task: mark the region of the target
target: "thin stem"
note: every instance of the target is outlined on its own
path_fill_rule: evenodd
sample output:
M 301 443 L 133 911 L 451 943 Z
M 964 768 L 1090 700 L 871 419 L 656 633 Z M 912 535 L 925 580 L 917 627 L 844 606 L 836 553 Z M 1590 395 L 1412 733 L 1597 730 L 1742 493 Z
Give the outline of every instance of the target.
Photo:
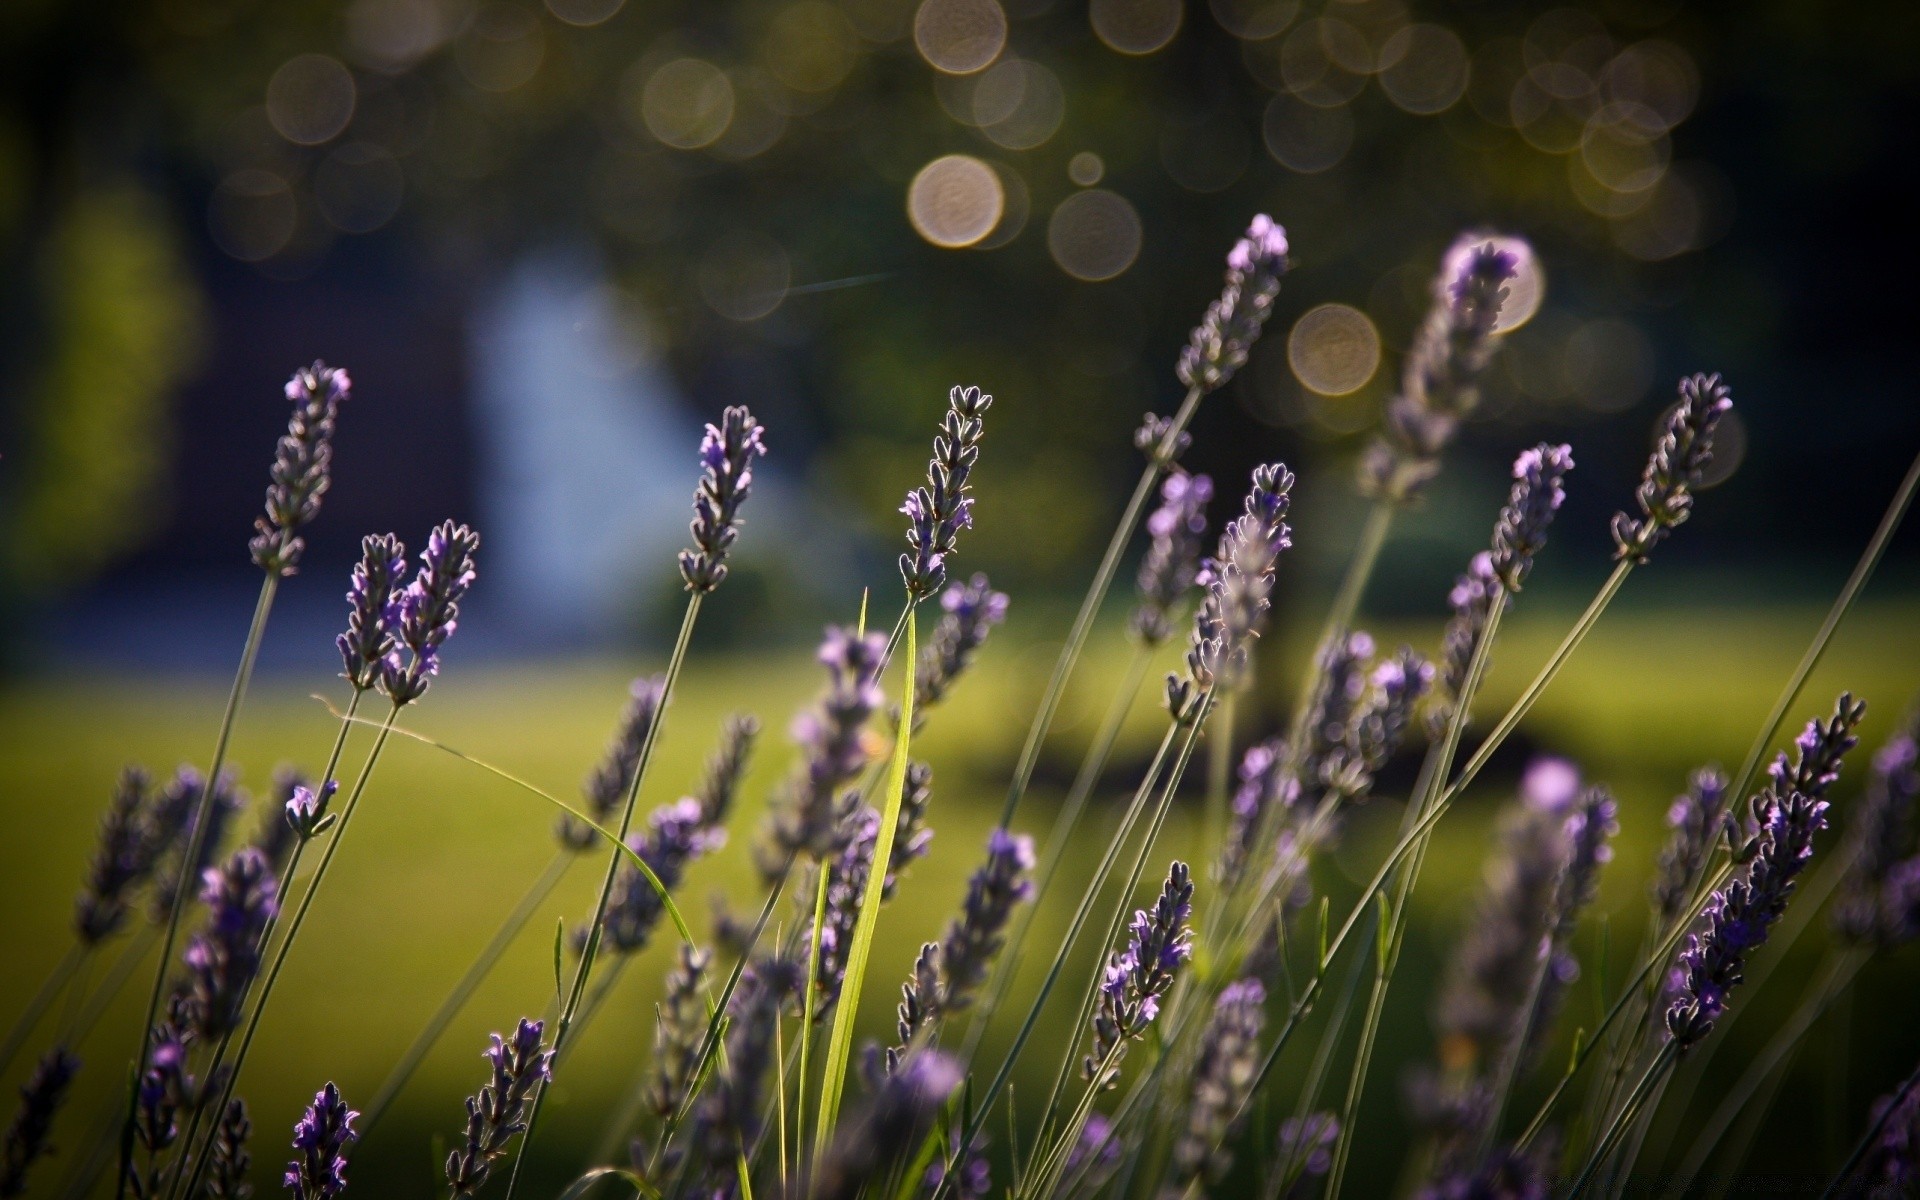
M 823 863 L 816 872 L 817 882 L 806 975 L 798 1078 L 799 1096 L 796 1103 L 796 1126 L 795 1143 L 804 1155 L 809 1152 L 804 1133 L 806 1095 L 809 1081 L 812 1033 L 817 1016 L 817 991 L 814 982 L 818 977 L 820 951 L 830 873 Z M 809 1176 L 809 1170 L 802 1168 L 803 1181 Z
M 540 876 L 536 878 L 478 956 L 455 985 L 383 1081 L 360 1123 L 360 1136 L 363 1141 L 380 1120 L 477 987 L 485 979 L 572 866 L 575 857 L 567 848 L 557 852 Z
M 1676 1043 L 1668 1042 L 1660 1050 L 1636 1084 L 1619 1113 L 1610 1122 L 1568 1194 L 1567 1200 L 1575 1200 L 1592 1180 L 1595 1174 L 1611 1155 L 1620 1137 L 1637 1117 L 1640 1109 L 1665 1071 L 1676 1058 Z
M 138 1081 L 145 1072 L 151 1047 L 150 1031 L 157 1020 L 182 916 L 191 896 L 196 874 L 194 867 L 202 853 L 206 830 L 235 724 L 249 686 L 280 579 L 278 573 L 268 572 L 263 578 L 240 661 L 228 697 L 202 794 L 189 830 L 149 1000 L 139 1030 L 121 1135 L 120 1169 L 116 1184 L 116 1196 L 124 1200 L 130 1180 L 138 1099 Z
M 91 947 L 76 941 L 52 969 L 13 1027 L 0 1051 L 0 1075 L 4 1075 L 38 1023 L 76 974 L 83 962 L 90 957 Z
M 558 1019 L 552 1044 L 556 1057 L 566 1041 L 571 1024 L 583 998 L 601 940 L 603 925 L 644 778 L 682 666 L 705 593 L 697 591 L 690 593 L 681 626 L 669 661 L 655 719 L 649 723 L 623 807 L 615 845 L 610 852 L 597 905 L 567 999 Z M 551 1087 L 551 1078 L 537 1087 L 529 1109 L 526 1127 L 515 1154 L 506 1194 L 508 1200 L 512 1198 L 537 1129 L 538 1120 Z
M 1906 1099 L 1920 1083 L 1920 1066 L 1903 1081 L 1891 1097 L 1885 1107 L 1856 1144 L 1837 1174 L 1822 1194 L 1821 1200 L 1830 1200 L 1843 1194 L 1842 1189 L 1880 1137 L 1887 1124 L 1899 1114 Z
M 1114 531 L 1068 635 L 1033 720 L 1015 768 L 997 825 L 1003 829 L 1008 828 L 1031 780 L 1043 744 L 1068 682 L 1124 552 L 1137 528 L 1156 483 L 1171 461 L 1174 447 L 1206 392 L 1197 387 L 1190 388 L 1159 445 L 1155 448 Z

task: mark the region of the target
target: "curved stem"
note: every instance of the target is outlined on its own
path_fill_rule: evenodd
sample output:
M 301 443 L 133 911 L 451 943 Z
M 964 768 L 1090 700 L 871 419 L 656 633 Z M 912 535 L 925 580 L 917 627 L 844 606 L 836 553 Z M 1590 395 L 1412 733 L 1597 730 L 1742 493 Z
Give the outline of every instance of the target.
M 615 846 L 611 849 L 596 908 L 567 1000 L 557 1021 L 552 1045 L 556 1058 L 565 1044 L 592 970 L 601 939 L 603 925 L 641 788 L 675 686 L 682 667 L 705 593 L 691 592 L 667 669 L 656 718 L 650 722 L 624 803 Z M 550 1078 L 535 1090 L 525 1129 L 515 1154 L 506 1194 L 508 1200 L 513 1196 L 551 1084 Z
M 197 872 L 192 868 L 201 856 L 208 820 L 226 758 L 232 731 L 249 686 L 280 579 L 278 574 L 269 572 L 263 578 L 241 657 L 221 721 L 211 762 L 187 840 L 147 1007 L 139 1029 L 121 1134 L 120 1169 L 116 1184 L 116 1197 L 125 1200 L 131 1171 L 138 1097 L 138 1081 L 146 1071 L 151 1043 L 150 1032 L 157 1019 L 182 916 L 190 899 Z

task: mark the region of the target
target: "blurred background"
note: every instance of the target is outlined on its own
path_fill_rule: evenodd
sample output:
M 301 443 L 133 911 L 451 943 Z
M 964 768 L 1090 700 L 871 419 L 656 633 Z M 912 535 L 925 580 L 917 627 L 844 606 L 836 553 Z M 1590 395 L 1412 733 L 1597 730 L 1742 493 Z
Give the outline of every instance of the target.
M 481 583 L 419 726 L 568 795 L 610 729 L 630 674 L 659 668 L 670 638 L 699 423 L 748 402 L 770 430 L 735 574 L 708 608 L 656 780 L 662 799 L 690 784 L 721 712 L 748 708 L 769 726 L 732 850 L 688 881 L 690 914 L 716 889 L 748 894 L 742 847 L 788 757 L 786 717 L 818 686 L 809 651 L 824 620 L 851 620 L 866 585 L 890 614 L 901 495 L 919 477 L 948 386 L 975 382 L 997 396 L 961 564 L 1013 593 L 1013 615 L 979 673 L 929 732 L 941 842 L 891 913 L 863 1018 L 883 1029 L 908 951 L 954 907 L 1068 617 L 1138 465 L 1129 438 L 1142 413 L 1178 403 L 1172 359 L 1219 283 L 1223 253 L 1256 210 L 1288 227 L 1295 267 L 1250 365 L 1200 412 L 1188 461 L 1234 495 L 1253 462 L 1282 457 L 1302 475 L 1279 621 L 1241 737 L 1272 730 L 1363 512 L 1350 480 L 1450 241 L 1468 228 L 1525 236 L 1537 250 L 1482 407 L 1424 506 L 1399 524 L 1366 606 L 1380 635 L 1432 647 L 1450 579 L 1485 536 L 1513 451 L 1545 436 L 1572 441 L 1579 465 L 1555 540 L 1498 655 L 1490 701 L 1512 697 L 1607 570 L 1606 516 L 1625 501 L 1676 375 L 1723 371 L 1739 404 L 1696 517 L 1634 584 L 1434 857 L 1365 1115 L 1371 1133 L 1399 1145 L 1401 1069 L 1431 1056 L 1431 973 L 1460 927 L 1493 815 L 1532 750 L 1570 753 L 1623 798 L 1623 847 L 1606 895 L 1615 957 L 1625 961 L 1665 803 L 1695 764 L 1737 759 L 1920 442 L 1910 382 L 1916 260 L 1908 191 L 1893 182 L 1920 109 L 1920 14 L 1903 5 L 1188 0 L 276 0 L 12 0 L 0 22 L 0 694 L 0 900 L 9 910 L 0 1012 L 10 1018 L 65 946 L 68 899 L 115 772 L 129 760 L 163 771 L 206 754 L 257 579 L 244 554 L 292 366 L 320 357 L 352 370 L 330 494 L 300 575 L 283 589 L 235 756 L 256 795 L 276 763 L 322 756 L 344 577 L 362 533 L 392 529 L 414 544 L 446 516 L 483 529 Z M 413 744 L 396 750 L 269 1022 L 253 1092 L 264 1173 L 301 1099 L 327 1077 L 368 1090 L 547 855 L 548 810 L 470 768 Z M 389 1126 L 359 1150 L 357 1192 L 409 1195 L 429 1186 L 487 1031 L 545 1003 L 542 923 L 591 903 L 581 873 L 464 1018 Z M 1920 1032 L 1893 1019 L 1920 976 L 1895 960 L 1801 1062 L 1774 1119 L 1839 1158 L 1866 1108 L 1920 1053 Z M 1905 534 L 1794 720 L 1851 686 L 1870 699 L 1869 739 L 1883 736 L 1920 684 L 1920 537 Z M 653 948 L 597 1031 L 606 1055 L 564 1089 L 574 1112 L 599 1113 L 644 1056 L 666 946 Z M 1119 594 L 1042 768 L 1030 825 L 1040 832 L 1124 666 Z M 1325 881 L 1336 893 L 1366 875 L 1398 814 L 1360 818 Z M 552 1124 L 539 1169 L 562 1180 L 598 1132 L 589 1117 Z M 108 1021 L 90 1047 L 84 1114 L 109 1090 L 124 1031 Z M 1143 699 L 1106 793 L 1137 779 L 1160 719 Z M 1357 1164 L 1354 1186 L 1375 1195 L 1393 1176 L 1391 1154 Z M 1799 1166 L 1804 1149 L 1761 1137 L 1756 1165 Z

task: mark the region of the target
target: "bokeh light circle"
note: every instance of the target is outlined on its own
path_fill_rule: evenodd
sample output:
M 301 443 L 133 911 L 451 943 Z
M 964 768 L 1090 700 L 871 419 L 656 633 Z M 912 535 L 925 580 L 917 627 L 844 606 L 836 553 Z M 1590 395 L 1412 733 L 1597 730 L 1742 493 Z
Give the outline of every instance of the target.
M 214 242 L 231 257 L 246 262 L 262 262 L 288 246 L 298 224 L 299 207 L 291 188 L 283 178 L 264 169 L 246 168 L 228 175 L 215 189 L 209 201 L 209 229 Z
M 1346 107 L 1325 108 L 1306 104 L 1289 95 L 1279 95 L 1270 100 L 1263 117 L 1262 128 L 1264 142 L 1271 156 L 1282 165 L 1303 175 L 1323 172 L 1338 164 L 1350 148 L 1354 137 L 1354 119 Z
M 699 289 L 710 307 L 722 317 L 739 322 L 751 322 L 771 314 L 783 301 L 791 281 L 791 263 L 783 247 L 766 235 L 745 230 L 728 234 L 715 244 L 700 264 L 697 273 Z
M 1071 181 L 1082 188 L 1097 185 L 1104 176 L 1105 166 L 1101 156 L 1090 151 L 1082 151 L 1074 155 L 1068 162 L 1068 175 Z
M 1300 13 L 1299 0 L 1210 0 L 1210 8 L 1217 22 L 1230 33 L 1243 40 L 1256 41 L 1271 38 L 1284 31 Z
M 271 76 L 266 93 L 266 109 L 271 125 L 285 139 L 298 145 L 319 145 L 331 140 L 344 130 L 354 114 L 358 93 L 350 70 L 335 58 L 318 54 L 301 54 L 287 61 Z
M 1479 248 L 1491 243 L 1496 249 L 1513 255 L 1516 260 L 1516 274 L 1507 284 L 1508 294 L 1494 327 L 1495 333 L 1504 333 L 1523 326 L 1538 312 L 1547 291 L 1544 268 L 1528 242 L 1521 238 L 1491 233 L 1470 233 L 1456 240 L 1444 260 L 1440 281 L 1454 280 L 1466 266 L 1470 255 Z
M 541 24 L 533 15 L 519 8 L 505 5 L 490 5 L 476 14 L 455 45 L 455 60 L 463 76 L 478 90 L 496 93 L 510 92 L 531 81 L 537 73 L 545 55 L 545 34 Z
M 1640 401 L 1653 384 L 1654 352 L 1649 337 L 1634 324 L 1616 317 L 1585 322 L 1567 340 L 1564 351 L 1566 377 L 1573 381 L 1578 398 L 1590 408 L 1607 413 L 1620 412 Z
M 1466 91 L 1470 76 L 1470 66 L 1466 47 L 1457 34 L 1442 26 L 1431 24 L 1410 24 L 1395 31 L 1381 47 L 1382 67 L 1378 76 L 1380 86 L 1396 106 L 1415 115 L 1433 115 L 1451 108 Z
M 1069 196 L 1056 207 L 1048 223 L 1048 248 L 1057 265 L 1070 276 L 1090 283 L 1113 279 L 1126 271 L 1137 258 L 1143 241 L 1143 225 L 1133 205 L 1119 194 L 1103 189 L 1091 189 Z
M 991 166 L 972 156 L 954 154 L 932 160 L 917 173 L 908 188 L 907 207 L 909 219 L 916 231 L 931 244 L 945 248 L 960 248 L 976 244 L 993 231 L 1005 210 L 1006 196 L 1000 177 Z
M 819 0 L 804 0 L 780 10 L 769 24 L 764 43 L 764 57 L 771 74 L 789 88 L 802 93 L 824 93 L 837 88 L 851 70 L 857 57 L 856 31 L 840 10 Z
M 624 6 L 627 0 L 545 0 L 546 7 L 559 21 L 578 27 L 591 27 L 601 24 L 615 16 Z
M 1298 319 L 1288 336 L 1287 349 L 1289 365 L 1303 386 L 1321 395 L 1340 396 L 1357 391 L 1372 379 L 1381 361 L 1381 345 L 1378 331 L 1370 318 L 1358 309 L 1339 303 L 1326 303 L 1309 310 Z
M 975 123 L 990 140 L 1007 149 L 1028 150 L 1044 144 L 1059 129 L 1065 114 L 1065 89 L 1056 75 L 1042 64 L 1016 58 L 1003 58 L 978 78 L 972 102 Z
M 704 60 L 690 57 L 672 60 L 659 67 L 646 81 L 641 98 L 641 114 L 646 128 L 661 142 L 677 149 L 698 149 L 717 141 L 726 131 L 733 120 L 735 100 L 730 79 L 719 68 Z
M 925 60 L 936 69 L 950 74 L 965 75 L 983 70 L 996 60 L 1006 45 L 1008 30 L 1007 17 L 997 0 L 925 0 L 916 12 L 913 29 L 915 45 Z
M 1091 0 L 1088 13 L 1096 36 L 1111 49 L 1126 55 L 1139 56 L 1154 53 L 1169 44 L 1179 31 L 1182 22 L 1183 0 Z

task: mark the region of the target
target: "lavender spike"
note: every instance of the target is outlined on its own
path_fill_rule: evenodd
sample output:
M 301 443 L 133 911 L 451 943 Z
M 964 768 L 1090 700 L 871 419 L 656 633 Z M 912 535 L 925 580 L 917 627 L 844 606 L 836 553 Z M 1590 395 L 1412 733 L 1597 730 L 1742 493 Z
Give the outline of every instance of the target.
M 1136 577 L 1140 599 L 1129 626 L 1146 645 L 1157 646 L 1173 633 L 1173 612 L 1199 578 L 1204 535 L 1207 527 L 1206 510 L 1214 492 L 1210 477 L 1174 471 L 1161 484 L 1161 503 L 1145 520 L 1150 542 Z
M 663 1119 L 681 1110 L 690 1097 L 708 1018 L 701 1000 L 712 955 L 683 943 L 679 948 L 675 966 L 666 977 L 665 995 L 659 1007 L 652 1062 L 644 1093 L 649 1109 Z
M 665 676 L 657 675 L 633 679 L 629 691 L 629 698 L 602 759 L 581 786 L 588 813 L 595 823 L 606 826 L 617 814 L 630 789 L 646 737 L 656 719 L 665 689 Z M 556 834 L 565 848 L 579 853 L 594 847 L 599 836 L 593 828 L 572 815 L 563 813 L 556 824 Z
M 976 572 L 967 583 L 952 583 L 941 594 L 942 618 L 919 655 L 915 678 L 915 723 L 917 731 L 929 710 L 942 701 L 960 676 L 971 666 L 975 655 L 992 630 L 1006 618 L 1008 595 L 992 590 L 987 575 Z M 893 719 L 897 725 L 899 715 L 896 708 Z
M 255 521 L 256 534 L 249 542 L 251 560 L 270 576 L 284 577 L 295 573 L 305 545 L 298 532 L 317 515 L 330 482 L 332 440 L 339 407 L 350 395 L 351 381 L 346 371 L 318 362 L 294 372 L 284 389 L 286 397 L 294 406 L 286 433 L 277 443 L 263 515 Z
M 21 1089 L 21 1105 L 0 1146 L 0 1196 L 16 1196 L 25 1193 L 28 1172 L 35 1161 L 51 1152 L 49 1136 L 54 1118 L 80 1068 L 80 1061 L 57 1045 L 45 1054 Z
M 906 1148 L 917 1146 L 945 1101 L 960 1084 L 964 1071 L 952 1057 L 927 1048 L 910 1054 L 896 1071 L 885 1077 L 871 1100 L 841 1125 L 817 1167 L 811 1195 L 817 1200 L 854 1200 L 870 1181 L 880 1178 L 882 1169 Z
M 1230 522 L 1222 533 L 1216 557 L 1205 565 L 1200 581 L 1206 590 L 1196 617 L 1186 659 L 1186 676 L 1168 675 L 1167 702 L 1174 719 L 1186 723 L 1197 717 L 1202 696 L 1212 688 L 1231 690 L 1241 682 L 1249 665 L 1252 644 L 1264 631 L 1279 553 L 1291 546 L 1291 530 L 1286 522 L 1294 476 L 1282 463 L 1256 467 L 1241 516 Z
M 90 861 L 82 892 L 75 903 L 74 930 L 83 945 L 96 946 L 122 927 L 130 908 L 130 895 L 151 871 L 152 862 L 147 853 L 148 777 L 141 768 L 125 767 L 116 783 L 106 814 L 101 818 L 98 845 Z
M 1091 1049 L 1085 1061 L 1083 1075 L 1100 1087 L 1111 1087 L 1126 1043 L 1141 1037 L 1158 1014 L 1160 997 L 1171 987 L 1180 969 L 1192 954 L 1192 933 L 1188 926 L 1194 889 L 1187 865 L 1175 859 L 1152 913 L 1136 910 L 1125 949 L 1111 954 L 1096 1002 Z
M 475 581 L 473 555 L 480 545 L 480 535 L 468 527 L 447 521 L 432 531 L 421 567 L 401 598 L 398 641 L 409 653 L 404 665 L 397 647 L 382 666 L 380 688 L 398 707 L 424 696 L 439 668 L 439 650 L 456 630 L 460 602 Z
M 278 912 L 277 887 L 270 862 L 258 850 L 246 846 L 235 853 L 221 868 L 206 870 L 200 900 L 208 911 L 205 928 L 194 936 L 183 955 L 189 975 L 188 1009 L 195 1034 L 209 1042 L 237 1027 L 247 992 L 259 968 L 261 943 L 268 924 Z
M 856 780 L 871 756 L 864 740 L 865 725 L 884 700 L 878 679 L 885 652 L 885 636 L 877 633 L 860 636 L 850 629 L 830 627 L 817 657 L 828 669 L 829 686 L 816 711 L 805 714 L 794 725 L 794 735 L 802 750 L 802 768 L 788 786 L 768 825 L 770 852 L 762 856 L 761 870 L 769 879 L 778 873 L 787 856 L 805 851 L 819 858 L 836 852 L 839 826 L 846 813 L 840 791 Z
M 1846 853 L 1849 869 L 1834 915 L 1835 930 L 1852 942 L 1893 946 L 1913 936 L 1912 906 L 1906 879 L 1920 869 L 1920 854 L 1901 859 L 1900 854 L 1909 845 L 1920 795 L 1920 710 L 1914 711 L 1874 757 L 1869 781 L 1849 827 Z
M 1651 548 L 1690 516 L 1694 489 L 1698 488 L 1712 457 L 1712 445 L 1718 421 L 1733 407 L 1729 391 L 1718 375 L 1697 374 L 1679 381 L 1679 402 L 1666 414 L 1661 431 L 1635 494 L 1641 514 L 1635 518 L 1622 511 L 1613 518 L 1612 531 L 1616 544 L 1616 558 L 1644 562 Z
M 1259 980 L 1247 977 L 1225 987 L 1216 1001 L 1210 1024 L 1204 1032 L 1193 1071 L 1186 1127 L 1173 1147 L 1173 1184 L 1182 1193 L 1196 1180 L 1218 1181 L 1229 1170 L 1232 1160 L 1226 1144 L 1237 1125 L 1235 1118 L 1243 1109 L 1259 1065 L 1259 1040 L 1265 1021 L 1265 989 Z
M 396 653 L 396 639 L 402 619 L 401 595 L 404 589 L 405 546 L 394 534 L 365 536 L 362 543 L 362 558 L 352 571 L 347 599 L 349 610 L 347 629 L 335 639 L 344 663 L 344 676 L 357 692 L 376 687 L 390 658 Z
M 244 1100 L 235 1099 L 230 1101 L 215 1128 L 209 1149 L 210 1165 L 204 1184 L 205 1194 L 213 1200 L 247 1200 L 254 1193 L 248 1178 L 251 1167 L 251 1159 L 247 1146 L 253 1129 Z
M 979 457 L 979 447 L 984 431 L 983 417 L 994 399 L 976 387 L 955 387 L 950 391 L 948 412 L 936 437 L 926 485 L 909 492 L 900 510 L 910 518 L 907 539 L 910 549 L 898 561 L 909 596 L 916 602 L 940 589 L 946 578 L 945 560 L 954 552 L 959 531 L 972 526 L 972 498 L 969 494 L 969 477 Z
M 1569 446 L 1542 443 L 1518 455 L 1512 469 L 1513 482 L 1509 500 L 1495 524 L 1490 564 L 1508 593 L 1518 593 L 1531 570 L 1534 557 L 1545 545 L 1547 529 L 1565 497 L 1563 478 L 1574 466 Z
M 1289 243 L 1284 229 L 1265 214 L 1258 214 L 1228 254 L 1225 282 L 1221 295 L 1211 303 L 1179 357 L 1175 371 L 1183 384 L 1204 393 L 1218 390 L 1244 363 L 1270 315 L 1288 264 Z
M 474 1196 L 485 1184 L 494 1161 L 504 1154 L 507 1143 L 526 1128 L 526 1114 L 533 1089 L 550 1079 L 553 1051 L 542 1047 L 543 1022 L 522 1018 L 510 1042 L 497 1033 L 491 1035 L 491 1046 L 483 1055 L 492 1067 L 492 1080 L 466 1102 L 468 1118 L 465 1144 L 450 1153 L 446 1163 L 446 1175 L 454 1196 Z
M 343 1192 L 347 1184 L 345 1150 L 358 1137 L 351 1125 L 360 1114 L 349 1109 L 334 1084 L 329 1081 L 316 1095 L 294 1128 L 293 1146 L 301 1155 L 288 1164 L 284 1179 L 285 1187 L 299 1200 L 329 1200 Z
M 680 552 L 679 565 L 688 590 L 698 593 L 712 592 L 727 576 L 726 558 L 738 535 L 739 510 L 751 493 L 753 458 L 764 455 L 763 428 L 745 406 L 732 406 L 725 409 L 720 426 L 708 425 L 701 445 L 702 475 L 694 497 L 695 517 L 690 527 L 695 548 Z

